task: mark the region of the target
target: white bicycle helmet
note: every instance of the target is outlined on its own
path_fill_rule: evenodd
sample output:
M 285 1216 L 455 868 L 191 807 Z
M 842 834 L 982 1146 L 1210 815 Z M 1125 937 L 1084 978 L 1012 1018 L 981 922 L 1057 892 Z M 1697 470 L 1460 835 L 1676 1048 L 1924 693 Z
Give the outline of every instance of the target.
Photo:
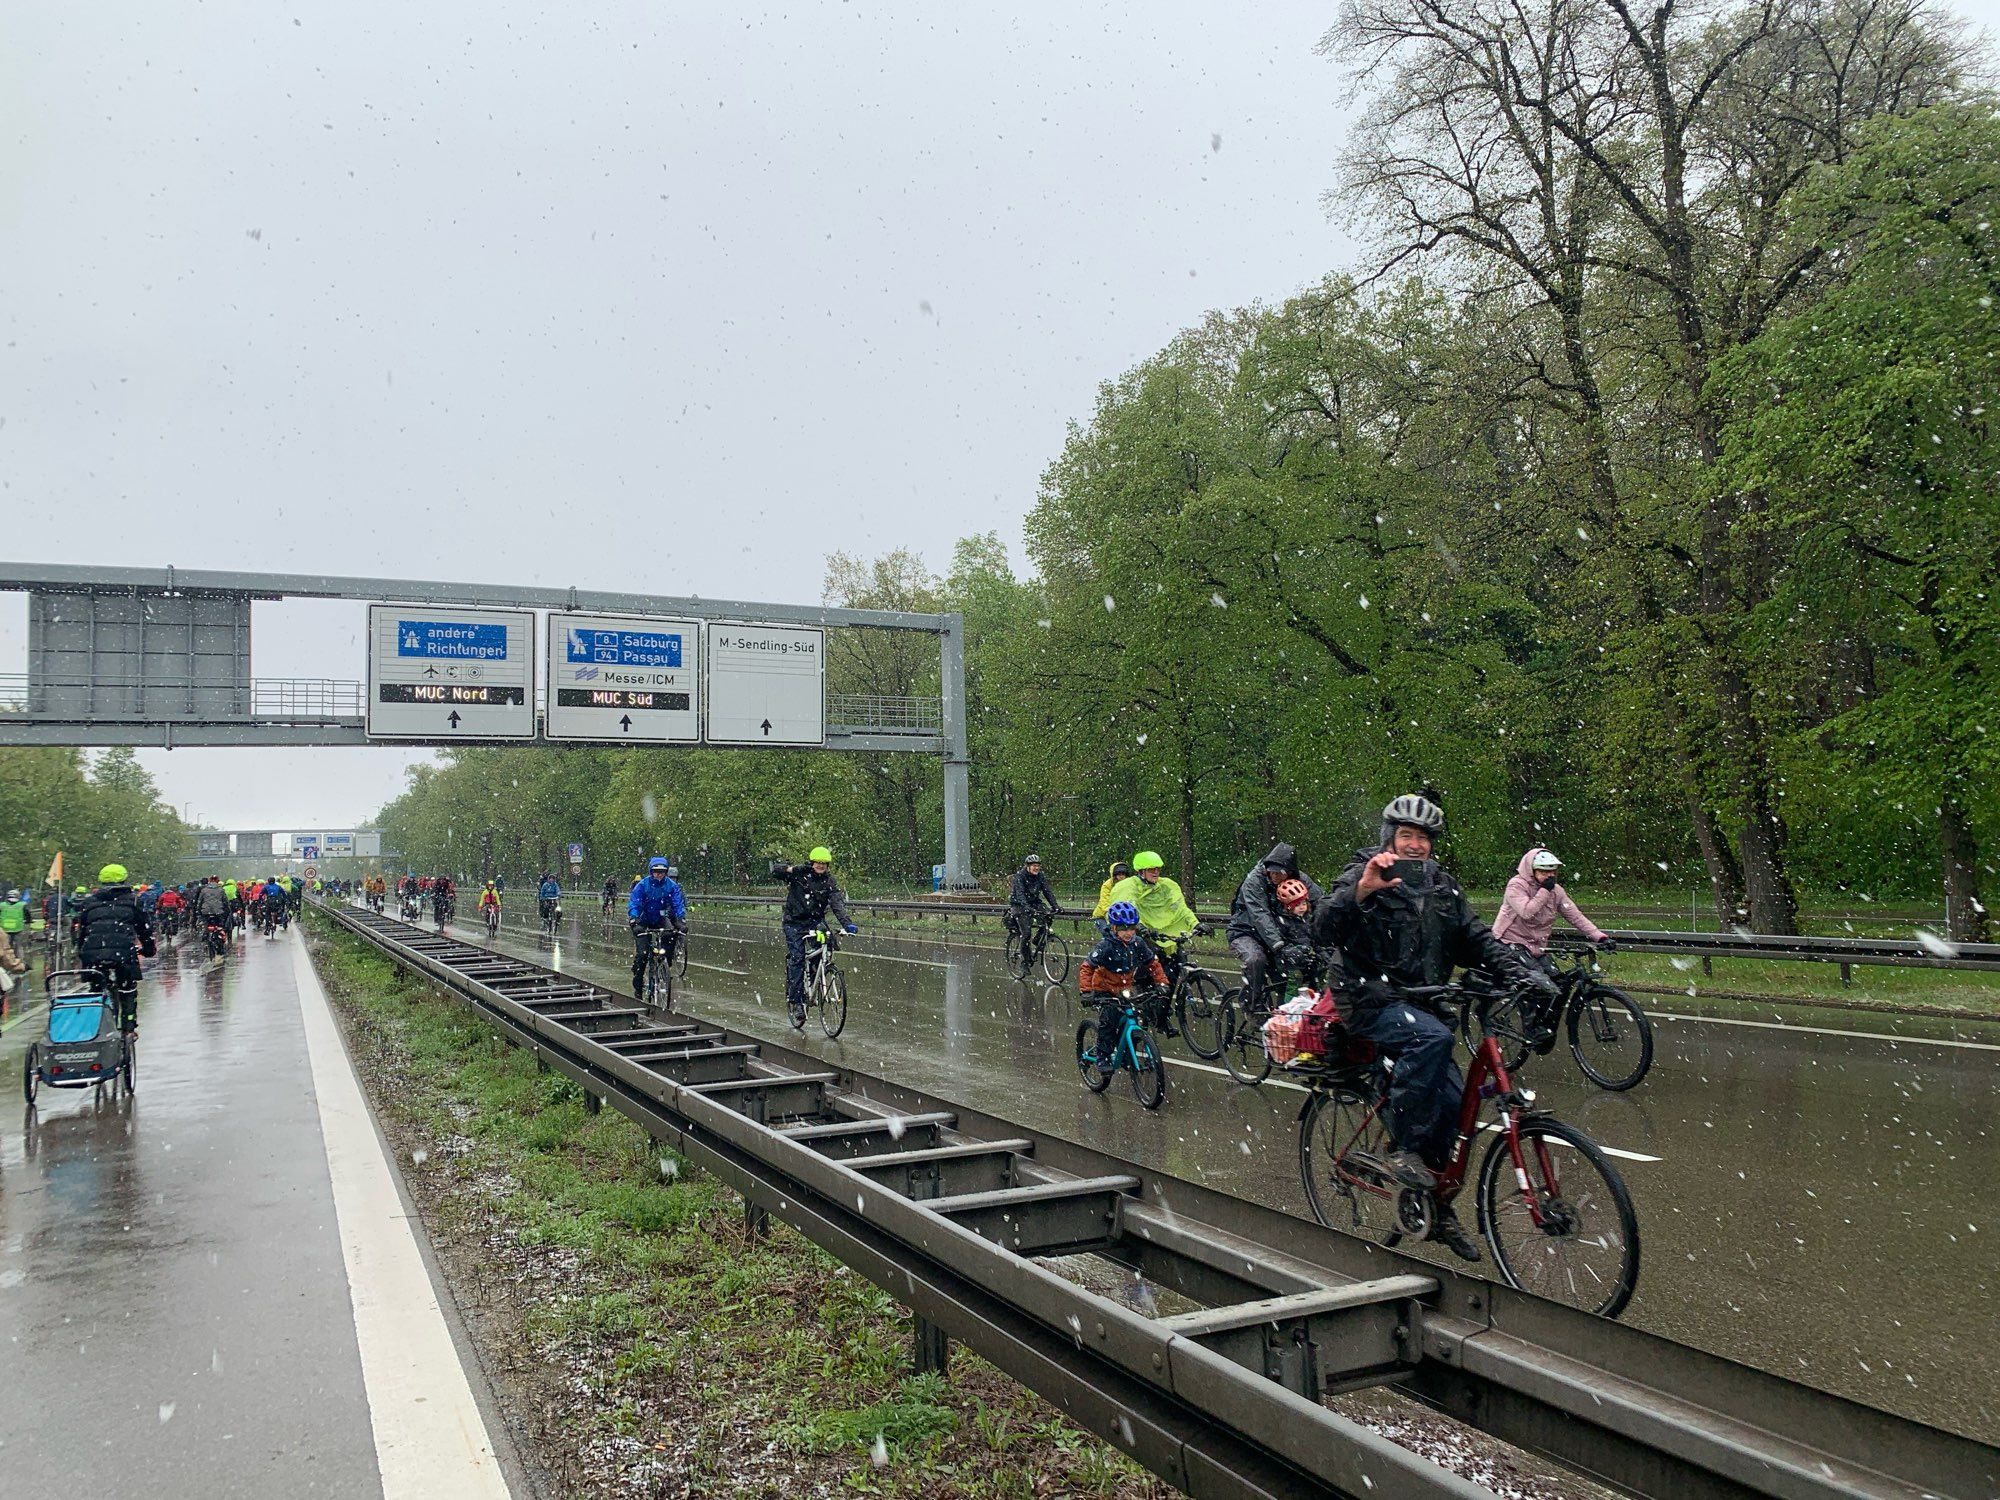
M 1544 848 L 1536 851 L 1531 862 L 1531 868 L 1536 871 L 1556 870 L 1563 867 L 1563 862 L 1548 849 Z
M 1403 794 L 1393 799 L 1383 810 L 1382 821 L 1386 830 L 1400 825 L 1418 828 L 1436 837 L 1444 829 L 1445 817 L 1441 808 L 1421 794 Z

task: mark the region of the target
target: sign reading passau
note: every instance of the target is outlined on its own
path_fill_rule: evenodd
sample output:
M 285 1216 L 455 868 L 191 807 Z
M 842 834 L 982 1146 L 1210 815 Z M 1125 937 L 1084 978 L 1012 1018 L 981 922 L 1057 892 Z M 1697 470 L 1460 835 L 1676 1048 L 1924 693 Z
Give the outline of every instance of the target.
M 697 692 L 700 631 L 694 622 L 551 613 L 548 622 L 546 734 L 552 739 L 578 739 L 624 743 L 692 743 L 701 738 Z

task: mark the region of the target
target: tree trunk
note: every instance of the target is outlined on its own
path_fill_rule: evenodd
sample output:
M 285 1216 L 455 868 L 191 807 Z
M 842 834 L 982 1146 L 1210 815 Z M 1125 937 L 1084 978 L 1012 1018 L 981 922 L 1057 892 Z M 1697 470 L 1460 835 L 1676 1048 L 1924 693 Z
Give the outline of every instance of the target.
M 1963 809 L 1949 792 L 1940 800 L 1939 826 L 1948 937 L 1955 942 L 1984 942 L 1988 924 L 1980 899 L 1980 879 L 1976 838 Z
M 1195 888 L 1195 864 L 1193 838 L 1194 788 L 1190 780 L 1182 779 L 1177 812 L 1179 879 L 1185 891 L 1192 892 Z
M 1737 851 L 1750 930 L 1761 934 L 1792 935 L 1797 932 L 1797 900 L 1785 863 L 1786 830 L 1772 791 L 1765 746 L 1751 707 L 1749 684 L 1733 662 L 1717 661 L 1712 668 L 1717 685 L 1726 763 L 1740 779 Z
M 1685 806 L 1689 824 L 1707 872 L 1719 927 L 1725 931 L 1738 922 L 1743 886 L 1742 871 L 1705 796 L 1698 769 L 1690 753 L 1691 742 L 1683 713 L 1671 690 L 1661 695 L 1678 753 Z

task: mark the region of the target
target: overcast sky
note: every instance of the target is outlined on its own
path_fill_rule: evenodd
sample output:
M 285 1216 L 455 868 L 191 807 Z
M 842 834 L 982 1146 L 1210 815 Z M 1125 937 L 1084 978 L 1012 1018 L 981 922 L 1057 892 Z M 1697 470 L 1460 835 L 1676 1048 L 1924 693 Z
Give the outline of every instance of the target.
M 272 0 L 14 0 L 0 29 L 0 492 L 12 517 L 0 556 L 36 561 L 336 572 L 798 601 L 818 599 L 825 553 L 911 546 L 941 568 L 957 536 L 996 528 L 1015 546 L 1040 473 L 1097 388 L 1211 309 L 1279 298 L 1352 260 L 1354 245 L 1320 207 L 1350 108 L 1341 71 L 1313 51 L 1336 9 L 1323 3 L 963 6 L 806 2 L 787 7 Z M 146 752 L 165 795 L 215 826 L 347 826 L 400 790 L 407 752 L 352 750 Z M 257 675 L 362 677 L 361 607 L 258 606 Z M 0 594 L 0 672 L 25 668 L 24 598 Z M 1957 7 L 1990 26 L 2000 0 Z

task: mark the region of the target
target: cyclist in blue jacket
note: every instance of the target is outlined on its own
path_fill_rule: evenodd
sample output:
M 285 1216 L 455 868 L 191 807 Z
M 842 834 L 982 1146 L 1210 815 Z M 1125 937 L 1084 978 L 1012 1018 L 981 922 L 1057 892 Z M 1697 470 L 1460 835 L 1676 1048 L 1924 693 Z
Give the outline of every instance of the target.
M 537 887 L 538 913 L 539 918 L 543 923 L 547 922 L 551 914 L 557 907 L 562 893 L 560 884 L 552 874 L 545 871 Z
M 634 996 L 641 994 L 654 934 L 669 929 L 665 945 L 669 958 L 685 930 L 685 900 L 680 885 L 670 876 L 668 860 L 656 855 L 649 862 L 647 877 L 634 885 L 628 899 L 628 921 L 635 943 L 632 973 Z

